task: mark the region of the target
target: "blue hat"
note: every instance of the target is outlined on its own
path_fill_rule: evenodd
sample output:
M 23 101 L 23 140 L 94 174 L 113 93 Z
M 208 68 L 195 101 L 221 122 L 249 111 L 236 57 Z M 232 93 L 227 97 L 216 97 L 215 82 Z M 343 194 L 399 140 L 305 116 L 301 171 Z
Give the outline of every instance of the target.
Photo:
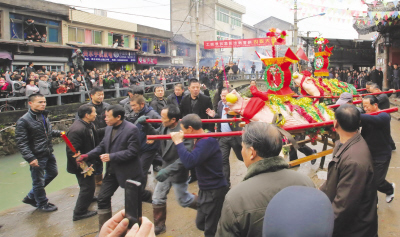
M 268 205 L 265 214 L 263 228 L 263 237 L 331 237 L 333 232 L 334 222 L 334 214 L 332 205 L 326 194 L 315 188 L 300 186 L 291 186 L 282 190 L 274 196 Z

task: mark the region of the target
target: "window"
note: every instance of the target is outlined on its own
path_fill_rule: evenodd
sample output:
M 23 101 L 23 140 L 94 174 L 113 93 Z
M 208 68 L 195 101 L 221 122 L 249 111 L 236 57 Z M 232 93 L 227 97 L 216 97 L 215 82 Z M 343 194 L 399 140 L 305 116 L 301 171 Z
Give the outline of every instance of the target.
M 145 38 L 137 37 L 135 37 L 135 42 L 136 40 L 135 45 L 136 43 L 135 48 L 136 49 L 140 50 L 144 52 L 148 52 L 149 48 L 148 45 L 149 47 L 149 40 Z
M 113 34 L 112 33 L 108 33 L 108 45 L 111 46 L 113 45 Z
M 230 35 L 230 38 L 233 39 L 241 39 L 241 37 L 236 35 Z
M 229 10 L 226 9 L 221 7 L 217 7 L 217 20 L 220 21 L 227 23 L 229 23 Z
M 85 44 L 92 44 L 92 30 L 85 30 Z
M 154 46 L 153 53 L 156 54 L 166 54 L 166 42 L 162 40 L 155 40 L 154 42 Z
M 241 14 L 233 12 L 231 12 L 231 25 L 237 26 L 241 27 Z
M 85 40 L 85 30 L 80 28 L 70 27 L 69 27 L 68 31 L 69 35 L 68 36 L 68 40 L 71 42 L 86 43 Z
M 123 38 L 123 42 L 121 42 L 123 47 L 128 48 L 129 48 L 129 36 L 128 35 L 124 35 Z
M 94 38 L 93 44 L 97 44 L 101 45 L 102 43 L 102 41 L 101 36 L 102 38 L 102 32 L 100 31 L 93 31 L 93 40 Z
M 190 57 L 190 48 L 188 47 L 178 45 L 177 48 L 177 56 L 183 56 Z
M 230 38 L 229 39 L 229 34 L 224 32 L 217 31 L 217 40 L 229 40 Z
M 33 17 L 12 13 L 9 14 L 10 20 L 10 35 L 12 40 L 25 40 L 31 42 L 41 42 L 43 43 L 48 42 L 55 43 L 59 43 L 60 35 L 60 23 L 56 21 L 49 20 L 42 18 Z

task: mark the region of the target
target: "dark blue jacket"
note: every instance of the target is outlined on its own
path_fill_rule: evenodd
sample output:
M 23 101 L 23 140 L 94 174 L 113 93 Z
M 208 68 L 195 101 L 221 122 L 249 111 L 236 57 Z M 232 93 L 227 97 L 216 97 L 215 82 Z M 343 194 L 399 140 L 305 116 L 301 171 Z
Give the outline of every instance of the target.
M 208 190 L 215 189 L 227 186 L 227 182 L 223 175 L 222 166 L 222 154 L 218 142 L 215 138 L 202 138 L 197 141 L 194 146 L 193 150 L 190 152 L 188 151 L 183 142 L 176 146 L 178 151 L 179 157 L 185 168 L 190 169 L 195 168 L 198 180 L 198 183 L 200 190 Z
M 140 138 L 139 138 L 141 146 L 140 151 L 142 153 L 144 152 L 158 150 L 160 146 L 160 142 L 156 141 L 152 144 L 147 144 L 146 141 L 147 141 L 146 134 L 143 130 L 143 125 L 142 125 L 138 123 L 136 125 L 138 128 L 140 132 Z M 161 118 L 155 110 L 150 106 L 145 105 L 143 109 L 139 112 L 137 118 L 141 116 L 147 116 L 151 119 L 159 119 Z M 151 124 L 154 128 L 158 128 L 160 126 L 157 124 Z

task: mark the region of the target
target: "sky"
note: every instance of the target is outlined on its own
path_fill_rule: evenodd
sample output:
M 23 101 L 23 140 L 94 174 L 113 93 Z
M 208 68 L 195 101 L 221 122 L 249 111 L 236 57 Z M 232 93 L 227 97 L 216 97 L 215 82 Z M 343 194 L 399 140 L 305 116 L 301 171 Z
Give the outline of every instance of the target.
M 303 18 L 302 13 L 304 17 L 321 13 L 321 10 L 327 14 L 323 16 L 314 17 L 302 20 L 298 23 L 299 33 L 305 35 L 307 31 L 312 31 L 310 36 L 321 36 L 327 38 L 352 39 L 358 38 L 358 34 L 353 27 L 352 17 L 343 15 L 343 13 L 330 10 L 329 9 L 361 10 L 367 10 L 366 5 L 362 5 L 361 0 L 298 0 L 298 19 Z M 95 8 L 108 10 L 108 17 L 136 23 L 166 30 L 170 30 L 170 23 L 168 19 L 170 18 L 170 0 L 67 0 L 49 0 L 47 1 L 75 6 L 78 9 L 93 13 Z M 234 1 L 246 7 L 246 14 L 243 15 L 242 22 L 253 25 L 271 16 L 276 17 L 291 23 L 294 21 L 293 1 L 289 0 L 236 0 Z

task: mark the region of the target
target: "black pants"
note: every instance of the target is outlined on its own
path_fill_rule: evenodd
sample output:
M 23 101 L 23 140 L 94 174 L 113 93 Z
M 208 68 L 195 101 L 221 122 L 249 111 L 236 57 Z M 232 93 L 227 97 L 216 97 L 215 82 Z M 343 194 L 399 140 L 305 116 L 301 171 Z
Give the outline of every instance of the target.
M 208 190 L 199 190 L 197 215 L 196 218 L 196 224 L 197 228 L 204 231 L 204 237 L 214 237 L 216 232 L 218 223 L 221 215 L 221 212 L 226 193 L 229 191 L 229 187 L 223 187 L 218 189 Z
M 153 164 L 153 168 L 155 166 L 162 166 L 162 158 L 160 154 L 160 150 L 158 153 L 157 151 L 153 157 L 152 161 L 153 162 L 149 164 Z
M 78 197 L 76 203 L 74 211 L 74 215 L 80 215 L 84 214 L 88 211 L 88 207 L 89 207 L 92 201 L 95 191 L 95 175 L 88 176 L 87 175 L 85 179 L 83 174 L 78 173 L 76 176 L 80 189 Z
M 152 164 L 157 152 L 156 150 L 154 151 L 148 151 L 141 153 L 140 158 L 140 160 L 142 164 L 142 168 L 144 176 L 145 176 L 142 183 L 142 190 L 144 190 L 146 186 L 147 182 L 147 176 L 148 171 L 150 168 L 151 164 Z
M 378 191 L 386 194 L 389 195 L 393 194 L 394 190 L 393 191 L 393 186 L 385 179 L 387 174 L 390 162 L 390 159 L 389 159 L 381 161 L 382 160 L 374 160 L 373 164 L 374 166 L 374 178 L 377 185 L 377 189 Z
M 221 152 L 222 152 L 223 172 L 224 176 L 226 179 L 228 183 L 228 187 L 230 187 L 230 164 L 229 159 L 231 148 L 233 148 L 237 158 L 243 162 L 243 158 L 241 154 L 242 145 L 239 143 L 237 138 L 235 137 L 221 137 L 219 140 L 219 144 Z
M 115 174 L 107 173 L 103 179 L 101 187 L 98 198 L 98 209 L 107 209 L 111 208 L 111 199 L 113 195 L 120 185 L 117 179 Z M 138 179 L 140 180 L 134 180 L 139 182 L 143 182 L 142 178 Z M 144 194 L 144 192 L 141 193 Z

